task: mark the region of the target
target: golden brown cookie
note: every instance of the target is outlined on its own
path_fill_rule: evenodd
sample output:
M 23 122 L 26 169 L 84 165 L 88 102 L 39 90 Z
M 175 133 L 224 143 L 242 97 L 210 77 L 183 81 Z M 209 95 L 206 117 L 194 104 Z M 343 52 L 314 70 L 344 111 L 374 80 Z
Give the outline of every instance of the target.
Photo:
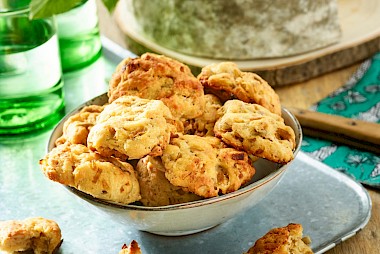
M 295 135 L 293 129 L 285 124 L 283 118 L 276 114 L 274 114 L 265 108 L 257 104 L 251 104 L 236 100 L 228 100 L 218 112 L 221 116 L 216 123 L 214 129 L 215 135 L 221 138 L 225 143 L 255 156 L 267 159 L 275 162 L 284 164 L 292 160 L 294 156 L 292 151 L 295 147 Z
M 185 191 L 180 187 L 172 185 L 165 177 L 165 169 L 160 158 L 156 157 L 147 156 L 144 158 L 139 160 L 136 169 L 140 186 L 141 196 L 140 202 L 145 206 L 161 206 L 170 205 L 189 202 L 202 199 L 201 197 L 194 194 Z
M 279 97 L 268 83 L 258 75 L 254 73 L 240 71 L 236 63 L 230 62 L 221 62 L 221 63 L 209 65 L 203 68 L 201 73 L 197 76 L 204 87 L 206 92 L 212 93 L 216 95 L 224 102 L 228 100 L 236 98 L 247 103 L 256 103 L 266 108 L 273 113 L 281 115 L 281 106 Z
M 313 254 L 313 252 L 308 245 L 309 243 L 308 239 L 302 238 L 302 234 L 303 230 L 302 225 L 298 224 L 289 224 L 288 226 L 279 228 L 275 228 L 271 230 L 266 234 L 255 242 L 254 246 L 253 246 L 244 254 Z
M 226 147 L 219 139 L 211 136 L 202 137 L 194 135 L 180 135 L 171 139 L 170 143 L 164 151 L 162 157 L 162 161 L 165 168 L 165 176 L 173 185 L 181 187 L 200 196 L 208 198 L 235 191 L 251 179 L 255 172 L 247 153 Z
M 204 95 L 203 86 L 191 72 L 189 67 L 175 60 L 165 56 L 149 53 L 145 53 L 140 57 L 132 59 L 130 58 L 123 60 L 117 67 L 109 83 L 109 89 L 108 93 L 109 99 L 109 103 L 124 95 L 132 95 L 147 99 L 153 99 L 162 100 L 170 109 L 174 117 L 179 119 L 181 118 L 190 119 L 195 118 L 201 115 L 204 109 Z
M 62 144 L 67 141 L 73 144 L 80 144 L 87 145 L 87 139 L 89 132 L 92 127 L 96 122 L 97 117 L 103 110 L 104 106 L 94 105 L 89 105 L 91 106 L 86 106 L 77 113 L 69 117 L 65 122 L 63 126 L 63 134 L 60 138 L 56 140 L 56 145 Z
M 16 220 L 0 221 L 0 251 L 11 253 L 30 251 L 37 254 L 48 254 L 55 253 L 60 246 L 61 242 L 61 231 L 58 225 L 55 221 L 39 217 L 35 217 L 22 220 Z
M 75 188 L 98 198 L 125 204 L 131 203 L 140 199 L 140 190 L 138 180 L 133 168 L 130 164 L 111 157 L 107 158 L 89 150 L 86 146 L 79 144 L 71 144 L 67 142 L 52 149 L 44 158 L 40 161 L 40 165 L 43 172 L 49 179 Z
M 218 116 L 217 112 L 222 105 L 219 99 L 215 95 L 209 94 L 205 94 L 205 109 L 202 115 L 194 119 L 191 119 L 184 121 L 184 133 L 187 134 L 202 136 L 214 136 L 214 131 L 213 133 L 214 126 Z
M 171 132 L 174 128 L 171 122 L 172 116 L 170 111 L 161 100 L 154 100 L 144 99 L 134 96 L 122 96 L 105 107 L 102 113 L 98 116 L 96 124 L 91 128 L 87 142 L 90 149 L 97 152 L 106 157 L 115 156 L 123 160 L 128 159 L 140 159 L 147 155 L 160 156 L 163 150 L 169 141 Z
M 128 245 L 124 244 L 122 247 L 122 250 L 118 253 L 121 254 L 142 254 L 141 250 L 137 242 L 138 241 L 132 240 L 132 242 Z

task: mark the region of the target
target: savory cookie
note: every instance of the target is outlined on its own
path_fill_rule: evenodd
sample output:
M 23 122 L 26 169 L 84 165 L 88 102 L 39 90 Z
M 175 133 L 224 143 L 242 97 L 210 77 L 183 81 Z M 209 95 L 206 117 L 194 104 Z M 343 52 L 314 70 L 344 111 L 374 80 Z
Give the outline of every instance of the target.
M 28 218 L 24 220 L 16 220 L 0 221 L 0 250 L 9 253 L 30 252 L 38 254 L 48 254 L 55 253 L 60 246 L 62 241 L 61 236 L 61 231 L 58 225 L 55 221 L 40 217 L 35 217 L 31 218 Z
M 175 127 L 171 124 L 172 118 L 170 110 L 161 100 L 154 100 L 144 99 L 134 96 L 122 96 L 105 107 L 102 113 L 98 116 L 96 124 L 91 128 L 87 142 L 90 149 L 97 152 L 106 157 L 115 156 L 123 160 L 128 159 L 140 159 L 147 155 L 160 156 L 163 150 L 169 141 L 171 132 Z
M 121 254 L 142 254 L 142 252 L 139 246 L 137 241 L 133 240 L 132 241 L 128 246 L 125 243 L 122 247 L 122 250 L 118 253 Z
M 235 191 L 251 179 L 255 172 L 251 162 L 248 157 L 247 153 L 230 148 L 227 148 L 221 140 L 217 138 L 209 136 L 202 137 L 194 135 L 184 135 L 178 134 L 178 137 L 173 137 L 162 155 L 162 159 L 165 169 L 165 176 L 173 185 L 181 187 L 188 191 L 203 197 L 208 198 Z
M 215 135 L 221 138 L 225 143 L 255 156 L 268 159 L 268 160 L 284 164 L 292 160 L 294 156 L 292 151 L 295 147 L 295 135 L 293 129 L 285 124 L 283 118 L 271 112 L 265 108 L 257 104 L 251 104 L 236 100 L 228 100 L 218 112 L 221 116 L 216 123 L 214 129 Z
M 144 158 L 139 160 L 136 169 L 140 186 L 141 198 L 140 202 L 145 206 L 162 206 L 175 204 L 184 203 L 201 199 L 201 197 L 196 195 L 192 193 L 186 192 L 180 187 L 174 186 L 166 179 L 165 174 L 165 169 L 160 158 L 158 157 L 147 156 Z
M 197 76 L 204 87 L 206 92 L 212 93 L 216 95 L 224 102 L 230 99 L 236 98 L 247 103 L 256 103 L 266 108 L 276 114 L 281 115 L 281 106 L 279 97 L 268 83 L 257 74 L 249 72 L 242 72 L 235 63 L 231 62 L 220 62 L 222 63 L 209 65 L 203 68 L 201 73 Z
M 73 144 L 80 144 L 87 145 L 87 139 L 89 131 L 96 122 L 97 117 L 103 110 L 104 106 L 94 105 L 89 105 L 91 106 L 86 106 L 77 113 L 69 117 L 65 122 L 63 126 L 63 135 L 56 140 L 56 145 L 62 144 L 67 141 Z
M 132 59 L 128 58 L 122 61 L 117 67 L 109 83 L 109 89 L 108 93 L 109 99 L 109 103 L 124 95 L 132 95 L 147 99 L 154 99 L 161 100 L 171 109 L 173 116 L 177 119 L 183 118 L 188 119 L 196 118 L 201 115 L 204 109 L 204 95 L 203 86 L 191 72 L 189 67 L 175 60 L 165 56 L 149 53 L 145 53 L 140 57 Z
M 309 246 L 310 242 L 310 239 L 307 237 L 302 238 L 303 229 L 301 224 L 292 224 L 292 223 L 284 227 L 271 229 L 267 234 L 257 240 L 254 245 L 244 254 L 313 254 L 313 252 Z
M 65 185 L 71 186 L 79 190 L 101 199 L 127 204 L 136 201 L 140 199 L 140 189 L 136 174 L 133 168 L 130 164 L 111 157 L 107 158 L 89 150 L 86 146 L 79 144 L 71 144 L 67 142 L 52 149 L 40 162 L 41 168 L 43 172 L 49 179 Z
M 219 99 L 215 95 L 209 94 L 205 94 L 205 109 L 202 115 L 194 119 L 191 119 L 184 121 L 184 133 L 186 134 L 202 136 L 214 136 L 214 131 L 213 133 L 214 126 L 218 116 L 217 112 L 222 105 Z

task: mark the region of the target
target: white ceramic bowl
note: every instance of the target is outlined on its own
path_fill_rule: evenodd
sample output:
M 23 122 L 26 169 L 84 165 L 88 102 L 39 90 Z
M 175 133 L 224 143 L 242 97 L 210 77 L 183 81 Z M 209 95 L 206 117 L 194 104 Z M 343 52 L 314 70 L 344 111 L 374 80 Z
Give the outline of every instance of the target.
M 70 193 L 85 201 L 97 210 L 104 212 L 116 221 L 133 227 L 139 230 L 145 231 L 161 235 L 183 235 L 195 233 L 208 229 L 226 221 L 258 203 L 261 200 L 274 188 L 281 178 L 286 168 L 290 166 L 292 161 L 285 165 L 281 165 L 262 159 L 260 159 L 254 163 L 256 174 L 248 185 L 234 192 L 217 197 L 181 204 L 157 207 L 147 207 L 135 205 L 129 205 L 117 204 L 92 197 L 92 196 L 70 187 L 65 187 Z M 63 124 L 69 116 L 77 112 L 83 107 L 87 105 L 102 105 L 107 102 L 108 98 L 105 93 L 85 103 L 63 118 L 53 131 L 48 144 L 48 152 L 55 147 L 54 143 L 56 139 L 62 135 L 62 130 Z M 283 108 L 282 115 L 286 124 L 293 128 L 296 135 L 296 143 L 295 156 L 300 149 L 302 138 L 302 133 L 300 125 L 296 118 L 287 110 Z

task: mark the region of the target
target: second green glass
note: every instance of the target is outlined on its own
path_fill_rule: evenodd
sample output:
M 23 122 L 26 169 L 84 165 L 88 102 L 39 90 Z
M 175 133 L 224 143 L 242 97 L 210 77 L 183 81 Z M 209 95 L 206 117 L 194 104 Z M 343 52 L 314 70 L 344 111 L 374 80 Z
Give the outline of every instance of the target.
M 95 0 L 84 0 L 81 5 L 65 13 L 57 15 L 58 36 L 59 40 L 60 48 L 61 63 L 63 71 L 66 72 L 82 68 L 96 61 L 101 56 L 101 44 L 98 25 L 97 9 Z

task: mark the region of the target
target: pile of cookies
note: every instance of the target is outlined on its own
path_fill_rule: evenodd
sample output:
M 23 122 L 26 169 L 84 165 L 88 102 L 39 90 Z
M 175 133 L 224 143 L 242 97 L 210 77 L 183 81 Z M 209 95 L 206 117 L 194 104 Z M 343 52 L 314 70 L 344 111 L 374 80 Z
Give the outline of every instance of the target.
M 105 105 L 90 105 L 73 115 L 64 123 L 62 136 L 56 141 L 56 146 L 40 161 L 41 169 L 49 179 L 76 188 L 97 198 L 124 204 L 128 204 L 138 201 L 145 206 L 161 206 L 186 202 L 218 196 L 235 191 L 250 181 L 255 173 L 253 162 L 259 157 L 281 164 L 285 164 L 292 160 L 295 147 L 295 135 L 292 129 L 284 123 L 281 113 L 281 106 L 278 96 L 268 83 L 257 75 L 239 70 L 236 64 L 227 62 L 205 66 L 197 78 L 192 74 L 188 66 L 165 56 L 147 53 L 140 57 L 124 59 L 117 67 L 110 81 L 108 94 L 109 102 Z

